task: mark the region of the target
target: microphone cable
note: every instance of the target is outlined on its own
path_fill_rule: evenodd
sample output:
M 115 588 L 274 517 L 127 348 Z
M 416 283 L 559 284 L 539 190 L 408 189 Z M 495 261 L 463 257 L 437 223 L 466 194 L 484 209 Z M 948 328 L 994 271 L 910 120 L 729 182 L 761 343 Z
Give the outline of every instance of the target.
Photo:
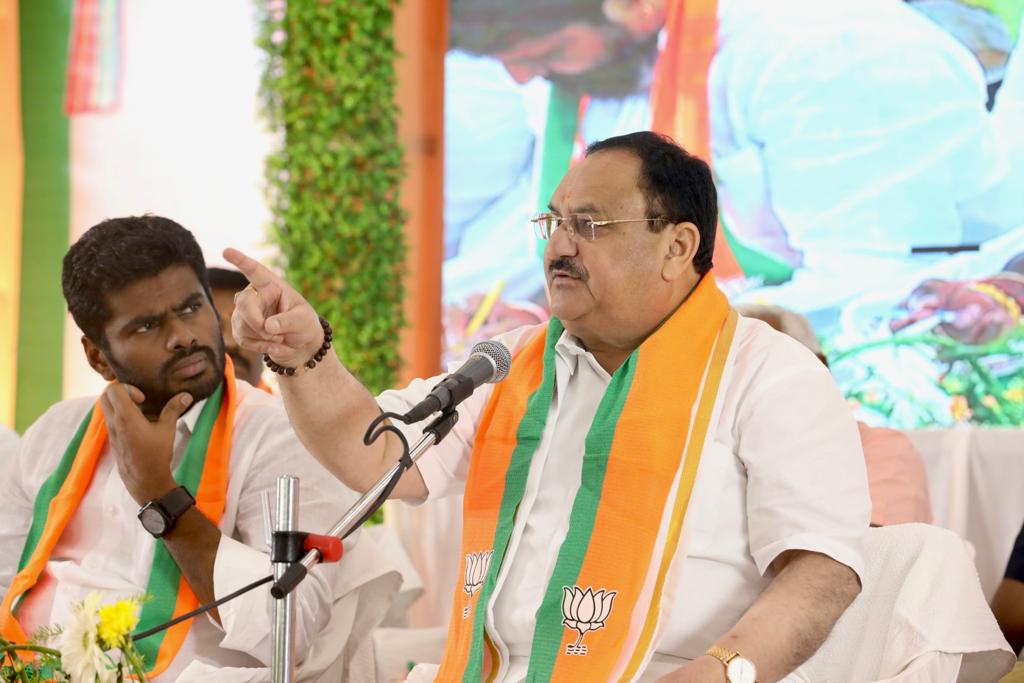
M 402 445 L 403 453 L 400 459 L 403 467 L 397 471 L 370 509 L 365 513 L 345 536 L 345 538 L 363 525 L 388 499 L 396 486 L 402 474 L 413 465 L 410 458 L 408 441 L 402 432 L 390 424 L 381 424 L 390 419 L 402 419 L 401 415 L 383 412 L 370 425 L 364 437 L 364 443 L 369 445 L 385 432 L 391 432 L 397 435 Z M 274 575 L 268 575 L 241 588 L 221 598 L 205 604 L 189 612 L 162 624 L 132 635 L 132 641 L 136 642 L 161 632 L 182 622 L 205 613 L 242 595 L 274 580 Z

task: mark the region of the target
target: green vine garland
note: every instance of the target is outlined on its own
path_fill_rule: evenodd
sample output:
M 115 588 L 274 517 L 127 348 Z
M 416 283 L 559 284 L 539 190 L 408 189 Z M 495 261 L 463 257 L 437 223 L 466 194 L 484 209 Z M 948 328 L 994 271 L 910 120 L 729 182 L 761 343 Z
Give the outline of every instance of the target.
M 403 172 L 402 150 L 398 141 L 397 121 L 393 0 L 361 0 L 352 3 L 317 0 L 259 0 L 262 24 L 258 43 L 268 55 L 261 86 L 264 111 L 273 129 L 283 133 L 283 144 L 267 159 L 265 171 L 272 218 L 272 238 L 279 248 L 286 277 L 335 328 L 334 346 L 343 363 L 374 393 L 393 386 L 399 367 L 398 335 L 403 325 L 404 215 L 399 205 L 399 185 Z

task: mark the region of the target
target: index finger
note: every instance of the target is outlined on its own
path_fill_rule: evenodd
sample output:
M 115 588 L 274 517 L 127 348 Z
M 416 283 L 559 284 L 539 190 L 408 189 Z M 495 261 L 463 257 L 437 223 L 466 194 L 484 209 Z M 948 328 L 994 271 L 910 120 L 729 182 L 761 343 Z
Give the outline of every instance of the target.
M 126 386 L 116 382 L 108 385 L 101 396 L 105 400 L 104 407 L 108 416 L 120 419 L 125 419 L 132 415 L 133 411 L 141 413 L 137 405 L 132 399 L 129 391 Z
M 228 247 L 223 252 L 224 258 L 240 270 L 257 290 L 267 286 L 281 283 L 281 279 L 271 270 L 259 262 L 236 249 Z

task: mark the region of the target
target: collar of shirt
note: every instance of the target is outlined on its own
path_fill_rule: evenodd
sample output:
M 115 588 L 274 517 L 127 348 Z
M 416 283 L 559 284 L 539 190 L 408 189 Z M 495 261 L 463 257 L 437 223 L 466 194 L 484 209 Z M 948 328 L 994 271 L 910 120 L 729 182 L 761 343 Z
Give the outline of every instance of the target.
M 184 455 L 185 449 L 191 436 L 194 432 L 198 419 L 202 412 L 206 403 L 210 399 L 206 398 L 196 403 L 182 416 L 177 420 L 173 450 L 172 467 L 172 471 L 176 469 L 180 463 Z
M 580 340 L 564 330 L 555 346 L 556 353 L 568 374 L 568 378 L 572 378 L 578 369 L 580 360 L 587 362 L 593 370 L 605 383 L 610 382 L 611 377 L 590 352 L 585 348 Z

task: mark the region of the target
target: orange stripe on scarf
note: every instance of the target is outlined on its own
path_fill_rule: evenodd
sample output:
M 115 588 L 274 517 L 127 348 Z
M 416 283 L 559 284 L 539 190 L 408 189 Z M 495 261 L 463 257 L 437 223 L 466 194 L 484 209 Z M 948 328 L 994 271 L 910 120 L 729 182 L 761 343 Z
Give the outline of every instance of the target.
M 101 406 L 98 400 L 72 467 L 60 490 L 50 503 L 46 526 L 33 554 L 21 572 L 15 576 L 0 606 L 0 632 L 9 642 L 27 642 L 27 637 L 12 613 L 15 600 L 35 585 L 61 535 L 75 512 L 90 484 L 99 458 L 107 442 L 107 430 Z
M 479 443 L 474 447 L 467 480 L 478 480 L 478 470 L 484 469 L 492 473 L 482 485 L 467 489 L 464 497 L 462 554 L 459 577 L 465 577 L 468 554 L 492 549 L 505 482 L 504 476 L 517 444 L 512 440 L 488 452 L 486 459 L 478 457 Z M 541 383 L 541 362 L 525 364 L 537 370 L 526 377 L 519 370 L 515 360 L 532 356 L 542 358 L 545 346 L 545 336 L 543 327 L 537 335 L 514 359 L 510 377 L 496 386 L 482 418 L 477 433 L 482 434 L 493 428 L 514 433 L 519 420 L 526 411 L 526 401 Z M 467 663 L 472 640 L 471 625 L 480 591 L 469 597 L 459 585 L 454 595 L 445 656 L 438 674 L 438 681 L 460 681 Z M 515 409 L 498 411 L 498 406 L 504 402 L 511 404 Z M 493 645 L 487 651 L 494 656 Z M 462 617 L 468 607 L 468 618 Z M 510 382 L 513 374 L 517 375 L 514 382 Z

